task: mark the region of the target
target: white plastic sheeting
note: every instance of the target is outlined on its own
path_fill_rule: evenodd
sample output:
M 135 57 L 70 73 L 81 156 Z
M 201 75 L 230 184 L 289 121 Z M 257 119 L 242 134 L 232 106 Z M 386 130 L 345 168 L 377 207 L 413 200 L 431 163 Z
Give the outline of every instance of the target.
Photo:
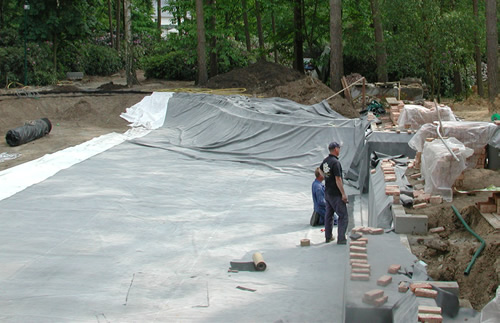
M 426 142 L 423 149 L 421 171 L 422 175 L 425 180 L 425 192 L 431 194 L 437 194 L 442 195 L 445 200 L 451 201 L 453 195 L 451 188 L 458 177 L 466 168 L 466 159 L 475 152 L 471 149 L 466 147 L 460 141 L 452 137 L 444 140 L 446 144 L 455 154 L 460 161 L 455 160 L 444 143 L 440 140 L 434 140 L 431 142 Z
M 445 137 L 454 137 L 464 144 L 465 146 L 474 150 L 484 148 L 490 141 L 497 129 L 495 124 L 487 122 L 442 122 L 441 134 Z M 437 138 L 437 124 L 426 124 L 420 128 L 414 136 L 408 143 L 410 147 L 418 152 L 422 152 L 427 138 Z M 496 138 L 500 140 L 500 136 Z
M 436 109 L 434 108 L 429 109 L 425 107 L 417 105 L 405 105 L 398 119 L 398 123 L 399 127 L 417 130 L 423 125 L 427 123 L 431 123 L 439 120 Z M 456 121 L 456 118 L 453 113 L 450 107 L 446 106 L 440 106 L 439 111 L 440 117 L 442 121 Z

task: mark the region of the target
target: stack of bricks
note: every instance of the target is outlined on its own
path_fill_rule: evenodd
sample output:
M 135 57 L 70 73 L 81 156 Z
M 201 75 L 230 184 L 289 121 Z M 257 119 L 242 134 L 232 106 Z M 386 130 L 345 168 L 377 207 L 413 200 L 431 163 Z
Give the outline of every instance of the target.
M 355 241 L 350 241 L 350 250 L 349 250 L 351 269 L 351 274 L 350 279 L 357 281 L 368 281 L 370 278 L 371 270 L 370 266 L 368 262 L 367 249 L 366 245 L 367 241 L 366 237 Z
M 364 293 L 363 300 L 364 303 L 378 307 L 384 304 L 388 300 L 388 296 L 384 295 L 384 291 L 380 289 L 375 289 Z
M 388 98 L 386 99 L 390 106 L 390 117 L 394 125 L 398 126 L 398 120 L 402 111 L 404 107 L 404 102 L 400 100 L 396 100 L 395 98 Z
M 497 192 L 492 194 L 493 195 L 489 197 L 487 201 L 481 202 L 476 202 L 477 207 L 481 213 L 496 213 L 500 215 L 500 192 Z
M 384 174 L 384 178 L 385 182 L 392 182 L 396 181 L 396 176 L 394 167 L 395 163 L 394 161 L 390 160 L 383 160 L 381 163 L 381 168 Z
M 408 288 L 407 284 L 403 289 L 400 283 L 399 290 L 401 292 L 405 292 L 409 289 L 417 298 L 436 299 L 438 292 L 432 288 L 432 285 L 428 283 L 411 283 Z M 441 308 L 436 306 L 418 306 L 418 322 L 434 322 L 438 323 L 442 322 Z

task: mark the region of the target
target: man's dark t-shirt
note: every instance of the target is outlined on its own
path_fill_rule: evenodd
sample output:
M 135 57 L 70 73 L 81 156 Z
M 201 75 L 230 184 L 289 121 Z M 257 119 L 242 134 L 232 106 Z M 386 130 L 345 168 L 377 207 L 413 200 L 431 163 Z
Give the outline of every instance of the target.
M 330 154 L 323 161 L 319 167 L 323 171 L 325 180 L 325 194 L 331 196 L 340 196 L 341 192 L 337 186 L 335 177 L 337 176 L 342 178 L 342 167 L 337 157 Z

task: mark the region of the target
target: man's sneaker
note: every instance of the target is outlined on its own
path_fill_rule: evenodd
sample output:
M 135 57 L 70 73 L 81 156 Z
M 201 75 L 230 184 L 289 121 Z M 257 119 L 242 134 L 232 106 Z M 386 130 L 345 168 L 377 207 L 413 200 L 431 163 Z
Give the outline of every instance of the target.
M 345 245 L 346 244 L 346 240 L 342 240 L 341 242 L 340 240 L 336 243 L 340 245 Z
M 326 244 L 327 243 L 331 242 L 335 240 L 335 237 L 331 237 L 331 238 L 325 240 Z

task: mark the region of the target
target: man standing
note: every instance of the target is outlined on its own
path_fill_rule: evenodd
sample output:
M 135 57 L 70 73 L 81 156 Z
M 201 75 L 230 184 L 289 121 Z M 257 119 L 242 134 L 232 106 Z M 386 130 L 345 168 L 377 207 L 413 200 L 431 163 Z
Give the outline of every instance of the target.
M 320 169 L 316 167 L 315 174 L 315 179 L 312 184 L 312 197 L 314 206 L 314 210 L 313 219 L 317 219 L 317 221 L 310 221 L 316 223 L 311 223 L 311 225 L 324 225 L 324 220 L 326 211 L 325 194 L 325 188 L 322 182 L 324 179 Z
M 336 142 L 331 142 L 328 147 L 329 151 L 329 155 L 324 159 L 319 168 L 322 172 L 325 179 L 325 199 L 326 203 L 325 226 L 325 237 L 327 243 L 334 240 L 332 233 L 333 229 L 334 213 L 338 213 L 338 239 L 337 244 L 346 244 L 346 233 L 348 222 L 348 216 L 346 204 L 347 202 L 347 196 L 344 191 L 343 182 L 342 168 L 338 158 L 340 151 L 340 145 Z

